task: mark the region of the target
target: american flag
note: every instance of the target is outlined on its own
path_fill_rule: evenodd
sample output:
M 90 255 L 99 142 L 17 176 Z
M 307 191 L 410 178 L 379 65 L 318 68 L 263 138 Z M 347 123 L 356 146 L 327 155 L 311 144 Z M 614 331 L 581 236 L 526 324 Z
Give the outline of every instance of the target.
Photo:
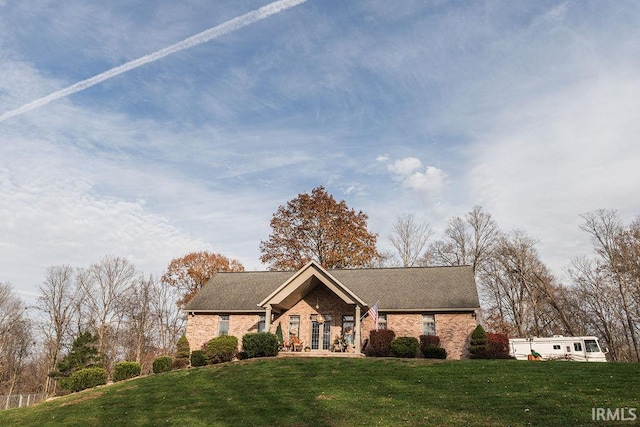
M 378 303 L 375 303 L 368 311 L 368 315 L 370 316 L 373 321 L 376 330 L 378 330 Z

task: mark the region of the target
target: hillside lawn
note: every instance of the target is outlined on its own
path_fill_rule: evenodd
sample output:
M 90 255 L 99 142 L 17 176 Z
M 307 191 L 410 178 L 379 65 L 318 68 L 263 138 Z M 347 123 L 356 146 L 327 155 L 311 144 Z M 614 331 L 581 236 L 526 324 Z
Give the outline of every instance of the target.
M 592 407 L 619 408 L 638 408 L 640 404 L 640 363 L 527 362 L 508 360 L 433 361 L 421 359 L 268 358 L 184 370 L 138 378 L 58 398 L 27 408 L 0 411 L 0 426 L 86 425 L 123 426 L 147 425 L 164 426 L 257 426 L 270 425 L 289 426 L 428 425 L 523 426 L 592 425 Z M 616 425 L 615 422 L 600 422 L 601 425 Z M 628 421 L 617 424 L 634 425 Z

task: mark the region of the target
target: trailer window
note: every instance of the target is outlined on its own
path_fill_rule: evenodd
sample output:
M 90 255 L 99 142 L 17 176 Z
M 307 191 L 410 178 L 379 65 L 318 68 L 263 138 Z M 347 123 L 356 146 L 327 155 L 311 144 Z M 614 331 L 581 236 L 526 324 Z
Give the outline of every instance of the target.
M 600 349 L 596 340 L 586 340 L 584 342 L 585 344 L 585 348 L 586 352 L 600 352 Z
M 553 345 L 553 349 L 556 350 L 560 350 L 561 348 L 561 346 L 559 345 Z
M 566 346 L 566 352 L 569 353 L 571 352 L 571 348 L 568 344 L 568 346 Z
M 574 350 L 577 352 L 581 352 L 582 350 L 582 346 L 580 342 L 575 342 L 574 345 Z

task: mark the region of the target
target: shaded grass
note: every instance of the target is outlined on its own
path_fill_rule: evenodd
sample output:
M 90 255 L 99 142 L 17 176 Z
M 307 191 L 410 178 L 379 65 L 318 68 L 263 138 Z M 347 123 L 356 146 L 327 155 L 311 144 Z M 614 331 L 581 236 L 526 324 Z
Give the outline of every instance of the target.
M 521 425 L 591 425 L 591 407 L 639 407 L 638 384 L 640 364 L 553 362 L 485 361 L 481 360 L 436 362 L 423 360 L 373 359 L 288 359 L 264 359 L 179 371 L 132 380 L 71 395 L 28 408 L 0 411 L 0 425 L 92 425 L 101 426 L 160 425 L 199 426 L 278 425 L 285 426 L 432 425 L 510 426 Z

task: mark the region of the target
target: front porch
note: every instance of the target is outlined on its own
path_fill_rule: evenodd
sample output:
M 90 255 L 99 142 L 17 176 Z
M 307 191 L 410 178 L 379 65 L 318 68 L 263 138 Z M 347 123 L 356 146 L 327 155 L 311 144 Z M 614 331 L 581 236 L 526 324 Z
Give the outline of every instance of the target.
M 336 352 L 320 351 L 304 351 L 300 352 L 284 351 L 279 352 L 277 357 L 282 358 L 361 358 L 366 356 L 361 353 Z

